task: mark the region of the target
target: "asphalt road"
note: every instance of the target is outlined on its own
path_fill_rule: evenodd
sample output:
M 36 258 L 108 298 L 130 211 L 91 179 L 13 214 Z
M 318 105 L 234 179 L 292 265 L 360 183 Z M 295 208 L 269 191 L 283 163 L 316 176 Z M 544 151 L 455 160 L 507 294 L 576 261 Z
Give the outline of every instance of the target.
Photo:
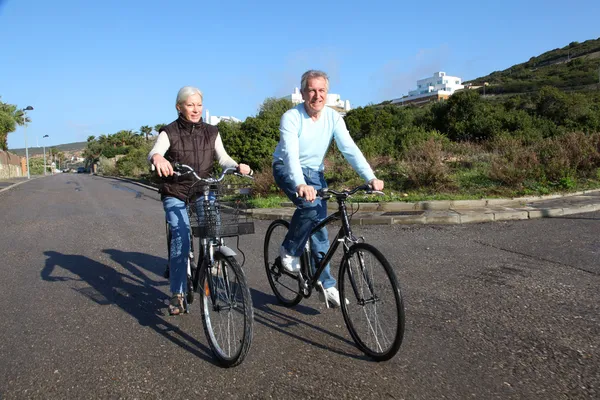
M 161 276 L 166 254 L 162 207 L 157 193 L 134 184 L 88 175 L 64 174 L 37 179 L 0 194 L 0 248 L 2 256 L 0 267 L 0 399 L 180 398 L 405 399 L 587 399 L 600 398 L 600 268 L 598 264 L 600 212 L 558 218 L 462 225 L 360 226 L 355 231 L 380 249 L 394 265 L 405 297 L 407 322 L 405 340 L 396 358 L 379 364 L 368 360 L 354 347 L 339 310 L 327 310 L 314 295 L 292 310 L 278 306 L 269 288 L 262 263 L 262 240 L 269 221 L 256 221 L 256 234 L 241 237 L 240 245 L 246 256 L 244 268 L 251 286 L 255 310 L 255 336 L 245 363 L 230 370 L 215 365 L 203 333 L 197 301 L 191 314 L 174 318 L 166 315 L 167 283 Z

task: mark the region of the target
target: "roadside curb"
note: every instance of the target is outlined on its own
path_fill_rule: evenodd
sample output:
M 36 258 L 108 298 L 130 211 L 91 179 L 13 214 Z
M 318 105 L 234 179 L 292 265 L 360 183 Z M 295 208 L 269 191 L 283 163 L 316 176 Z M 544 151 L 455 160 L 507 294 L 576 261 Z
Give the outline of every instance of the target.
M 458 200 L 423 201 L 410 203 L 399 202 L 381 203 L 352 203 L 359 206 L 359 211 L 355 212 L 352 218 L 353 223 L 359 225 L 369 225 L 432 224 L 443 225 L 524 220 L 543 218 L 550 218 L 589 212 L 600 211 L 600 201 L 588 201 L 593 197 L 600 197 L 600 189 L 595 189 L 571 193 L 503 199 Z M 251 209 L 246 212 L 255 219 L 260 220 L 290 219 L 296 209 L 291 202 L 283 202 L 279 208 L 263 208 Z M 158 191 L 157 187 L 126 178 L 101 175 L 95 175 L 103 178 L 107 178 L 131 183 L 151 190 Z M 337 209 L 337 204 L 329 203 L 328 209 Z M 548 206 L 543 203 L 559 203 Z M 595 194 L 599 196 L 589 196 Z
M 17 182 L 16 182 L 5 188 L 0 189 L 0 193 L 7 191 L 22 184 L 32 181 L 41 177 L 34 177 L 29 179 Z

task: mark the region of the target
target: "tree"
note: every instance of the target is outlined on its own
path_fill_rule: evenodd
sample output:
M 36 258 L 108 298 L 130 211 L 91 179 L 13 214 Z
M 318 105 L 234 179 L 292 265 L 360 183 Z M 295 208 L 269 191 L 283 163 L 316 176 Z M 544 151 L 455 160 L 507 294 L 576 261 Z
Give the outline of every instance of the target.
M 7 138 L 8 134 L 16 130 L 17 125 L 21 126 L 24 125 L 30 121 L 29 117 L 15 105 L 4 103 L 0 100 L 0 150 L 7 150 Z
M 148 126 L 149 125 L 145 125 L 139 128 L 142 135 L 144 135 L 146 141 L 148 140 L 150 135 L 152 131 L 152 127 Z
M 279 138 L 279 125 L 282 115 L 294 105 L 290 100 L 282 99 L 268 98 L 261 104 L 257 117 L 249 117 L 242 123 L 219 122 L 218 128 L 223 140 L 226 149 L 231 156 L 240 162 L 248 163 L 254 169 L 259 170 L 264 163 L 269 161 L 277 143 Z
M 158 134 L 162 131 L 167 124 L 161 123 L 160 124 L 156 124 L 154 127 L 154 131 Z

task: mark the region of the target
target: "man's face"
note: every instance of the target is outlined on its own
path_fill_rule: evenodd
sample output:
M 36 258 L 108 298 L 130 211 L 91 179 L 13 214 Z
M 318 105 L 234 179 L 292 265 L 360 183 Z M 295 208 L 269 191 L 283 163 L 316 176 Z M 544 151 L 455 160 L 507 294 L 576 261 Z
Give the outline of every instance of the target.
M 306 89 L 302 93 L 302 98 L 303 98 L 306 110 L 309 115 L 313 115 L 318 113 L 322 110 L 326 103 L 327 93 L 327 83 L 325 79 L 321 77 L 308 79 Z

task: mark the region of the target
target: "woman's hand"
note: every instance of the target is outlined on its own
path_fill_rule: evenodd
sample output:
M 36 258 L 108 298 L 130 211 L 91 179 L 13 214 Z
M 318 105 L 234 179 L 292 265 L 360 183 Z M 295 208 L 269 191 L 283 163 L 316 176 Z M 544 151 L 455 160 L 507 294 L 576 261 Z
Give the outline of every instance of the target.
M 376 179 L 372 179 L 369 183 L 374 191 L 382 191 L 384 187 L 384 182 L 375 178 Z
M 251 169 L 248 165 L 244 164 L 239 164 L 238 166 L 238 170 L 241 174 L 246 175 L 250 174 L 251 170 Z
M 155 167 L 158 173 L 159 177 L 164 177 L 173 175 L 173 169 L 171 163 L 165 159 L 162 155 L 157 153 L 152 156 L 151 161 Z

